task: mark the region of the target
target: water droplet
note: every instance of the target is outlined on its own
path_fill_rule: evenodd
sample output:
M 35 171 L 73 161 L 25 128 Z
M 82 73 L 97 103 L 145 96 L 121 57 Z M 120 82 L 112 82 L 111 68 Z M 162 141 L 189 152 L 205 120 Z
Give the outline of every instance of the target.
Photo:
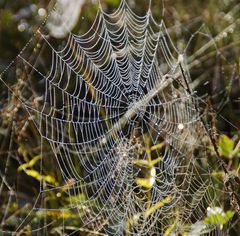
M 103 144 L 106 144 L 107 142 L 106 138 L 103 138 L 102 141 Z
M 184 58 L 183 54 L 180 54 L 178 57 L 178 61 L 181 62 L 185 61 L 184 60 Z
M 39 8 L 38 13 L 39 16 L 42 17 L 46 16 L 47 13 L 45 9 L 43 8 Z
M 22 23 L 21 22 L 18 26 L 18 31 L 21 32 L 25 31 L 26 29 L 26 24 Z
M 223 37 L 227 37 L 227 32 L 223 32 L 222 36 L 223 34 Z
M 32 12 L 36 12 L 37 8 L 37 5 L 36 4 L 32 4 L 31 3 L 30 8 Z
M 181 122 L 179 125 L 178 123 L 178 128 L 179 130 L 183 130 L 184 126 Z
M 233 27 L 232 29 L 231 27 L 229 30 L 229 33 L 233 33 L 234 31 Z
M 115 53 L 116 52 L 112 53 L 112 59 L 116 59 L 117 58 L 117 54 Z

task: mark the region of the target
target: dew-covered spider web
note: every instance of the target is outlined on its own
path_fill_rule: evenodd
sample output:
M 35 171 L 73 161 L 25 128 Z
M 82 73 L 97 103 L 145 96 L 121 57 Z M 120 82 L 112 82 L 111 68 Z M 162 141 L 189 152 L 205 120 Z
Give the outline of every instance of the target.
M 41 154 L 38 160 L 40 168 L 39 173 L 43 175 L 49 167 L 50 157 L 43 146 L 49 145 L 49 150 L 54 156 L 51 161 L 61 174 L 58 180 L 54 180 L 47 176 L 39 178 L 40 183 L 38 196 L 31 209 L 17 224 L 13 232 L 19 232 L 31 222 L 36 214 L 42 217 L 41 222 L 33 222 L 33 231 L 37 235 L 48 235 L 48 229 L 55 221 L 49 222 L 50 214 L 59 214 L 59 219 L 62 223 L 55 234 L 70 235 L 109 235 L 176 235 L 187 231 L 189 235 L 225 235 L 225 230 L 217 226 L 203 223 L 205 217 L 210 213 L 206 210 L 222 207 L 218 197 L 225 193 L 221 182 L 217 181 L 212 173 L 211 164 L 221 167 L 217 160 L 207 161 L 207 153 L 211 145 L 210 128 L 207 124 L 206 103 L 192 91 L 185 51 L 180 51 L 173 42 L 164 21 L 157 23 L 154 19 L 150 8 L 143 17 L 137 14 L 122 0 L 117 10 L 110 14 L 103 11 L 100 5 L 95 21 L 87 33 L 80 35 L 70 32 L 67 41 L 60 40 L 58 49 L 53 46 L 53 40 L 46 32 L 47 23 L 41 26 L 29 43 L 21 52 L 11 66 L 17 68 L 16 75 L 24 90 L 20 95 L 16 89 L 14 93 L 29 115 L 29 122 L 33 122 L 40 137 Z M 75 214 L 74 221 L 81 221 L 81 227 L 65 227 L 66 217 Z M 70 201 L 54 205 L 51 196 L 67 197 Z M 9 67 L 1 76 L 4 83 L 8 84 Z M 51 58 L 49 66 L 45 64 L 41 56 Z M 58 16 L 57 10 L 53 10 L 47 18 Z M 29 175 L 35 175 L 25 167 Z

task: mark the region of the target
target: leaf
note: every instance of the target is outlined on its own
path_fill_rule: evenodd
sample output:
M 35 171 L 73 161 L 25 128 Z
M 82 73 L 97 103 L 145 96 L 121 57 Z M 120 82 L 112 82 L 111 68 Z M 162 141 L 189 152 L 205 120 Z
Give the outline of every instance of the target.
M 62 219 L 77 218 L 77 215 L 76 215 L 72 212 L 69 210 L 62 210 L 64 211 L 56 210 L 48 210 L 46 211 L 41 211 L 37 212 L 37 217 L 40 218 L 44 218 L 42 219 L 46 218 L 46 216 L 56 219 Z
M 220 155 L 221 155 L 225 157 L 229 157 L 232 152 L 234 148 L 234 141 L 229 138 L 228 136 L 224 135 L 220 135 L 218 144 L 218 148 Z
M 162 207 L 166 204 L 172 201 L 173 200 L 173 196 L 167 196 L 167 197 L 158 202 L 147 210 L 147 211 L 143 213 L 143 216 L 147 217 L 154 213 L 154 212 Z
M 26 174 L 38 180 L 38 181 L 42 181 L 42 180 L 48 183 L 52 184 L 56 186 L 59 186 L 59 184 L 55 179 L 55 178 L 49 175 L 41 175 L 38 171 L 34 170 L 25 170 Z
M 21 171 L 25 169 L 33 167 L 37 162 L 39 160 L 43 157 L 42 156 L 41 154 L 36 156 L 27 163 L 25 163 L 21 165 L 18 167 L 18 171 Z
M 174 223 L 168 227 L 164 233 L 163 236 L 169 236 L 172 232 L 174 228 L 176 223 Z
M 148 165 L 149 162 L 147 160 L 141 159 L 143 160 L 139 159 L 141 160 L 136 159 L 132 161 L 134 162 L 133 163 L 137 165 L 142 166 L 148 167 L 149 163 Z
M 83 194 L 77 194 L 79 195 L 74 195 L 66 198 L 66 201 L 75 206 L 78 205 L 83 202 L 87 200 L 85 195 Z
M 155 204 L 151 207 L 146 210 L 147 211 L 139 212 L 133 216 L 129 219 L 127 220 L 126 224 L 126 228 L 128 229 L 135 224 L 136 224 L 140 217 L 142 216 L 147 218 L 148 217 L 156 211 L 162 207 L 166 204 L 172 201 L 173 197 L 173 196 L 170 195 L 168 196 Z
M 206 217 L 204 220 L 205 223 L 213 225 L 223 225 L 225 224 L 233 217 L 234 213 L 235 212 L 229 211 L 220 213 L 213 214 L 211 215 Z
M 158 149 L 162 149 L 163 145 L 164 147 L 164 142 L 157 144 L 153 146 L 150 148 L 152 152 L 153 151 Z
M 223 178 L 225 175 L 224 171 L 214 171 L 210 174 L 214 177 L 219 178 Z
M 18 234 L 17 235 L 21 236 L 19 235 L 31 236 L 32 229 L 30 225 L 26 225 L 25 227 L 24 225 L 24 228 L 20 230 Z
M 23 157 L 26 162 L 30 161 L 29 160 L 29 153 L 27 149 L 24 145 L 20 144 L 19 149 L 18 147 L 18 151 L 19 155 Z
M 162 159 L 162 157 L 159 157 L 153 160 L 149 163 L 149 166 L 152 167 L 156 164 L 160 162 Z
M 136 178 L 136 181 L 137 185 L 138 185 L 145 188 L 149 189 L 152 188 L 153 185 L 155 181 L 155 179 L 151 177 L 149 178 Z
M 150 168 L 154 166 L 156 164 L 162 160 L 162 157 L 159 157 L 155 159 L 150 161 L 146 160 L 139 160 L 137 159 L 132 162 L 137 165 L 146 167 Z
M 120 2 L 120 0 L 104 0 L 107 1 L 105 2 L 114 6 L 118 6 Z

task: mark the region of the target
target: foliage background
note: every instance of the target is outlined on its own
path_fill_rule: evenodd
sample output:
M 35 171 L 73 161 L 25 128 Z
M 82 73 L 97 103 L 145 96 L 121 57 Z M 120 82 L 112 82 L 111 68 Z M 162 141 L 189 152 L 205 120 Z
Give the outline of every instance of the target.
M 164 5 L 164 19 L 166 24 L 171 30 L 172 39 L 180 49 L 184 49 L 189 41 L 191 35 L 195 35 L 188 48 L 187 52 L 189 63 L 193 65 L 190 71 L 194 86 L 199 96 L 207 98 L 215 110 L 216 119 L 213 125 L 218 129 L 217 141 L 224 161 L 233 175 L 239 176 L 239 149 L 237 145 L 239 140 L 240 116 L 240 81 L 239 77 L 240 65 L 240 2 L 236 0 L 193 0 L 187 2 L 183 0 L 176 1 L 172 0 L 165 0 Z M 50 147 L 45 143 L 45 154 L 44 159 L 49 167 L 44 170 L 44 177 L 39 174 L 40 161 L 43 157 L 39 156 L 40 147 L 39 137 L 28 115 L 4 84 L 0 82 L 0 168 L 1 182 L 0 191 L 0 214 L 1 228 L 8 230 L 14 230 L 21 217 L 25 216 L 34 203 L 39 189 L 39 179 L 57 186 L 61 180 L 59 171 L 55 168 Z M 44 19 L 39 12 L 40 8 L 48 9 L 53 3 L 48 1 L 0 0 L 0 71 L 4 71 L 29 40 Z M 90 27 L 97 10 L 97 1 L 85 1 L 81 14 L 74 30 L 77 33 L 83 33 Z M 63 195 L 53 195 L 47 204 L 61 207 L 69 203 L 69 199 Z M 11 68 L 8 72 L 8 78 L 14 92 L 21 93 L 23 86 L 16 78 Z M 147 0 L 128 1 L 138 14 L 142 14 L 146 11 L 148 4 Z M 162 2 L 158 0 L 152 0 L 152 6 L 153 14 L 158 22 L 162 19 Z M 65 215 L 67 225 L 80 228 L 81 224 L 73 212 Z M 232 221 L 232 226 L 229 232 L 230 235 L 239 235 L 240 229 L 240 222 L 236 213 Z M 118 0 L 101 1 L 105 10 L 109 12 L 113 11 L 119 4 Z M 57 234 L 61 216 L 48 212 L 47 218 L 56 219 L 51 232 Z M 31 235 L 31 229 L 33 225 L 27 224 L 20 234 Z M 214 43 L 198 56 L 198 50 L 214 39 Z M 33 220 L 34 224 L 38 224 L 45 216 L 38 214 Z M 223 201 L 223 206 L 227 209 L 231 208 L 229 200 L 227 196 Z M 236 192 L 239 193 L 240 186 L 236 185 Z M 45 63 L 50 63 L 46 56 Z M 208 158 L 216 158 L 214 154 Z M 53 44 L 58 44 L 53 39 Z M 233 150 L 237 152 L 232 155 Z M 225 31 L 230 26 L 230 30 Z M 26 168 L 27 172 L 22 169 Z

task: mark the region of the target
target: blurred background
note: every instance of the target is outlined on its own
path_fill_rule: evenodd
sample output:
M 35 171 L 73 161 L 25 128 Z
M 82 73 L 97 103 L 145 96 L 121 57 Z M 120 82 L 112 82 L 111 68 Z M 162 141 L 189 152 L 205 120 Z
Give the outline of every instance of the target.
M 13 92 L 21 97 L 21 92 L 24 85 L 15 75 L 15 67 L 8 67 L 42 25 L 47 25 L 47 34 L 53 46 L 57 48 L 60 42 L 64 43 L 67 39 L 67 33 L 62 25 L 53 17 L 45 19 L 55 5 L 55 1 L 5 0 L 0 0 L 0 73 L 7 75 L 9 88 L 0 82 L 0 212 L 0 229 L 14 231 L 17 225 L 28 213 L 35 203 L 40 187 L 40 181 L 47 182 L 57 187 L 61 181 L 59 170 L 53 168 L 55 164 L 52 157 L 51 149 L 46 142 L 44 149 L 47 161 L 43 177 L 39 171 L 41 158 L 40 153 L 40 141 L 39 136 L 28 114 L 22 107 L 19 101 L 13 96 Z M 240 167 L 239 162 L 240 154 L 239 134 L 240 123 L 240 2 L 236 0 L 193 0 L 189 1 L 181 0 L 176 1 L 172 0 L 152 0 L 152 11 L 156 21 L 160 22 L 163 18 L 174 43 L 180 52 L 185 52 L 192 80 L 191 85 L 198 95 L 207 100 L 210 106 L 216 111 L 211 117 L 209 121 L 216 130 L 218 143 L 223 153 L 223 159 L 232 174 L 238 176 Z M 82 34 L 90 28 L 98 10 L 99 2 L 95 0 L 80 0 L 58 1 L 62 8 L 62 18 L 71 31 L 77 34 Z M 74 212 L 70 212 L 66 216 L 58 215 L 50 211 L 32 216 L 31 223 L 25 225 L 18 235 L 35 235 L 31 230 L 32 226 L 38 225 L 40 221 L 46 220 L 50 222 L 55 221 L 49 232 L 50 235 L 62 235 L 57 231 L 63 217 L 65 217 L 65 225 L 72 227 L 82 227 Z M 150 3 L 146 0 L 128 0 L 129 5 L 138 15 L 144 15 Z M 106 12 L 111 13 L 118 7 L 120 0 L 101 0 L 102 7 Z M 49 201 L 48 205 L 63 206 L 67 204 L 72 200 L 59 195 L 53 195 Z M 232 225 L 229 229 L 229 235 L 239 235 L 240 229 L 239 217 L 235 214 L 232 221 Z M 42 59 L 47 66 L 52 61 L 46 54 Z M 226 208 L 230 206 L 229 200 L 226 196 L 223 203 Z M 239 194 L 240 186 L 235 185 L 236 190 Z M 33 106 L 36 101 L 33 96 L 32 101 Z M 89 235 L 85 232 L 80 235 Z M 230 155 L 234 151 L 234 155 Z

